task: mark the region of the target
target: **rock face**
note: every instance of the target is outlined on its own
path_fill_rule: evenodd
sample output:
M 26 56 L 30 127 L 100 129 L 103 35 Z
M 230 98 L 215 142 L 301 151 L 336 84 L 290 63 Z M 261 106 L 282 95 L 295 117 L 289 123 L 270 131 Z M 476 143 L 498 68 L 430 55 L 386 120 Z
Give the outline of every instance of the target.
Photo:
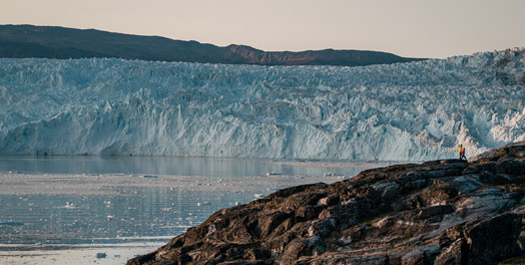
M 281 190 L 251 203 L 218 211 L 202 224 L 171 240 L 168 244 L 149 254 L 129 260 L 127 264 L 373 264 L 494 264 L 523 254 L 522 215 L 525 210 L 524 200 L 525 166 L 525 141 L 492 150 L 469 161 L 451 160 L 432 161 L 421 164 L 406 164 L 364 171 L 354 178 L 328 185 L 323 183 L 299 186 Z

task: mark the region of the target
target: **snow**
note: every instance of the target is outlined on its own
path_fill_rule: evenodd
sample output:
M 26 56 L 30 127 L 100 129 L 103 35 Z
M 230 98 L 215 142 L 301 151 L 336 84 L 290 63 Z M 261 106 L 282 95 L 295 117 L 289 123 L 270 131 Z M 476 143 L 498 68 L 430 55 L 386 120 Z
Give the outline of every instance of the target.
M 467 156 L 476 155 L 488 149 L 525 138 L 525 91 L 524 50 L 515 49 L 409 63 L 360 67 L 306 66 L 260 66 L 154 62 L 114 59 L 89 59 L 67 60 L 43 59 L 0 59 L 0 154 L 147 155 L 235 157 L 282 159 L 346 160 L 359 161 L 416 161 L 456 157 L 456 146 L 461 142 L 466 148 Z

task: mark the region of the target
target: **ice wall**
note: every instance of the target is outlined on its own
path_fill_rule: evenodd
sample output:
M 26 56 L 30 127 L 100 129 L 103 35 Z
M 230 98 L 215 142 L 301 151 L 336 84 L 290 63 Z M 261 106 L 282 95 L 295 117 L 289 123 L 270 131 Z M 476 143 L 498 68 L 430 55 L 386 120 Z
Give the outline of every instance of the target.
M 521 50 L 508 50 L 445 59 L 409 63 L 360 67 L 264 66 L 175 63 L 101 59 L 56 60 L 46 59 L 0 59 L 0 154 L 45 154 L 159 155 L 274 158 L 278 159 L 314 159 L 411 161 L 456 157 L 457 144 L 464 143 L 469 157 L 490 148 L 525 138 L 525 52 Z

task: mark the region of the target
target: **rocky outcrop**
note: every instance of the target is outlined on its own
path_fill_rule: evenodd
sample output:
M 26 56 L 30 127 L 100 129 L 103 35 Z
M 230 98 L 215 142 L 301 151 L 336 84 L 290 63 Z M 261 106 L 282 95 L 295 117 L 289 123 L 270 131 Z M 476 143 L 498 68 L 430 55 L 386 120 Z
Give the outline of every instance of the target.
M 294 187 L 278 191 L 259 200 L 243 205 L 218 211 L 202 224 L 173 239 L 166 245 L 151 253 L 128 261 L 128 265 L 137 264 L 442 264 L 496 264 L 507 259 L 523 255 L 522 215 L 525 210 L 524 202 L 525 164 L 525 141 L 496 149 L 479 156 L 474 161 L 448 160 L 433 161 L 420 164 L 406 164 L 364 171 L 354 178 L 331 184 L 319 183 Z

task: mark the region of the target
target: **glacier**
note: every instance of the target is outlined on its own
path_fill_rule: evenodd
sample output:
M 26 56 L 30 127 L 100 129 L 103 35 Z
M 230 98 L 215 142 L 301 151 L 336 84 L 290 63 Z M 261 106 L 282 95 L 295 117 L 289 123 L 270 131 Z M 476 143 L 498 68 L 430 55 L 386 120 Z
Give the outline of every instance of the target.
M 374 161 L 416 161 L 457 157 L 457 144 L 464 144 L 468 157 L 507 143 L 525 139 L 525 50 L 509 49 L 504 51 L 485 52 L 469 55 L 407 63 L 358 67 L 312 66 L 267 66 L 156 62 L 107 58 L 58 60 L 54 59 L 0 59 L 0 155 L 122 155 L 239 157 L 270 159 L 291 159 Z

